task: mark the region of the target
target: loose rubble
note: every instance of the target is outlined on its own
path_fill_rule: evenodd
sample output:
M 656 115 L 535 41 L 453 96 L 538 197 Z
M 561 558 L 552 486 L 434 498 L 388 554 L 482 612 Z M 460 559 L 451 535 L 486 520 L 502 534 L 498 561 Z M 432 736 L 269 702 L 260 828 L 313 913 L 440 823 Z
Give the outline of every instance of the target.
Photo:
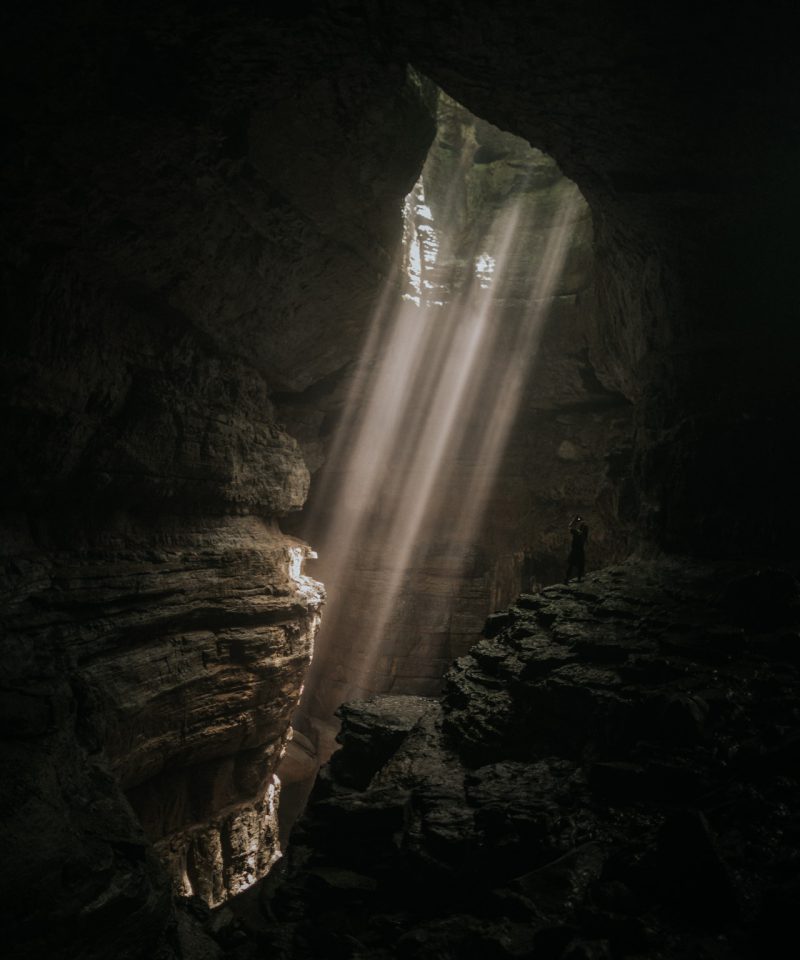
M 271 922 L 232 955 L 289 957 L 428 958 L 710 958 L 766 956 L 789 930 L 800 885 L 800 816 L 798 707 L 800 647 L 797 582 L 785 571 L 667 561 L 610 567 L 577 584 L 555 586 L 527 596 L 488 622 L 484 638 L 451 668 L 441 700 L 389 696 L 343 707 L 342 749 L 323 773 L 283 866 L 259 893 Z

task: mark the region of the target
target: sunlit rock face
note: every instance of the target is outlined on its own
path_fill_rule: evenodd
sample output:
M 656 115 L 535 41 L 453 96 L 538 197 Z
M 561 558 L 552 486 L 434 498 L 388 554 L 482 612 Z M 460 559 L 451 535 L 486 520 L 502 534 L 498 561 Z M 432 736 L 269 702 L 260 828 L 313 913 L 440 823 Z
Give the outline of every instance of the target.
M 522 589 L 564 578 L 569 520 L 578 510 L 588 515 L 591 528 L 590 562 L 596 567 L 624 555 L 631 526 L 621 498 L 630 458 L 631 404 L 625 396 L 601 385 L 588 355 L 595 327 L 591 214 L 581 196 L 553 161 L 518 138 L 481 121 L 443 94 L 438 95 L 436 136 L 418 184 L 406 200 L 404 244 L 398 255 L 398 274 L 373 322 L 382 338 L 370 357 L 370 342 L 349 383 L 349 396 L 324 464 L 314 475 L 301 532 L 321 553 L 315 572 L 328 586 L 329 602 L 315 661 L 297 724 L 325 756 L 332 746 L 335 707 L 350 696 L 389 691 L 427 696 L 437 692 L 448 663 L 474 643 L 486 617 Z M 282 395 L 282 409 L 291 425 L 308 400 Z M 315 437 L 301 441 L 314 455 Z M 299 739 L 291 749 L 297 760 L 302 747 Z
M 274 527 L 250 517 L 223 522 L 208 520 L 196 529 L 171 531 L 173 540 L 162 552 L 152 569 L 136 571 L 127 557 L 123 583 L 137 583 L 137 602 L 132 626 L 126 619 L 104 636 L 102 647 L 88 656 L 83 675 L 107 706 L 105 746 L 110 762 L 151 840 L 170 867 L 178 892 L 199 895 L 213 906 L 261 877 L 278 854 L 275 829 L 278 784 L 272 774 L 287 735 L 290 716 L 311 657 L 322 593 L 292 579 L 292 551 L 306 552 L 305 545 L 293 545 Z M 150 592 L 158 597 L 148 618 L 140 609 Z M 125 637 L 120 650 L 115 637 Z
M 274 824 L 279 788 L 274 773 L 309 660 L 321 602 L 319 587 L 301 573 L 303 545 L 281 532 L 278 520 L 303 505 L 309 474 L 297 444 L 276 417 L 271 395 L 321 380 L 351 360 L 400 231 L 402 199 L 416 179 L 432 134 L 430 113 L 403 66 L 377 65 L 357 37 L 264 18 L 251 8 L 189 13 L 147 5 L 99 20 L 87 10 L 19 13 L 5 62 L 16 97 L 4 108 L 15 146 L 3 156 L 3 195 L 10 199 L 1 253 L 6 284 L 2 353 L 3 655 L 0 667 L 4 694 L 2 900 L 15 922 L 7 937 L 26 955 L 148 956 L 168 917 L 170 888 L 216 903 L 261 876 L 278 853 Z

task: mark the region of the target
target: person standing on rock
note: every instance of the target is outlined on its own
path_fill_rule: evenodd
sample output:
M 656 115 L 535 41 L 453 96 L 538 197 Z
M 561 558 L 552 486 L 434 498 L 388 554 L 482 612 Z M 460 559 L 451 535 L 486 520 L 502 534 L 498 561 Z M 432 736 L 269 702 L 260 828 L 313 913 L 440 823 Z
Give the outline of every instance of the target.
M 582 580 L 585 570 L 585 547 L 588 536 L 588 526 L 585 521 L 580 515 L 576 515 L 570 523 L 569 530 L 571 537 L 571 545 L 568 560 L 565 584 L 575 571 L 579 582 Z

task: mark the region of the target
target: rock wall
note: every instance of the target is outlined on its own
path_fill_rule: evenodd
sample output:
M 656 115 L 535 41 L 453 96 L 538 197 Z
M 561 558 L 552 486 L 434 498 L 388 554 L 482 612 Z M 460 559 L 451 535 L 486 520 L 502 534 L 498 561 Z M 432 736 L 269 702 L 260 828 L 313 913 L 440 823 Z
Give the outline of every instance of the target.
M 18 540 L 14 560 L 5 559 L 3 580 L 5 645 L 2 671 L 7 717 L 3 784 L 8 806 L 3 850 L 13 888 L 6 891 L 6 903 L 31 925 L 25 932 L 43 950 L 76 900 L 85 904 L 84 917 L 91 933 L 106 936 L 119 910 L 132 927 L 117 934 L 131 936 L 144 920 L 159 929 L 155 918 L 138 916 L 157 904 L 162 913 L 170 901 L 157 893 L 167 890 L 146 840 L 174 867 L 174 885 L 216 903 L 259 878 L 279 852 L 275 838 L 275 769 L 311 653 L 321 598 L 309 582 L 291 579 L 292 552 L 305 553 L 305 545 L 293 545 L 275 527 L 257 518 L 161 518 L 157 523 L 133 525 L 129 520 L 93 536 L 74 531 L 72 543 L 44 550 L 40 542 Z
M 797 311 L 791 285 L 791 223 L 797 214 L 789 162 L 800 131 L 792 101 L 797 84 L 788 7 L 782 5 L 767 19 L 749 1 L 723 13 L 713 4 L 697 12 L 670 6 L 608 9 L 580 2 L 527 4 L 504 0 L 488 9 L 477 0 L 429 7 L 411 0 L 377 12 L 378 4 L 366 3 L 383 43 L 414 64 L 471 111 L 546 151 L 580 188 L 593 211 L 598 278 L 589 359 L 601 384 L 637 402 L 634 477 L 628 498 L 644 539 L 670 549 L 735 554 L 754 549 L 788 556 L 785 505 L 791 497 L 791 415 L 797 391 L 792 359 L 796 346 Z M 731 450 L 741 451 L 732 470 Z
M 5 318 L 2 352 L 3 643 L 3 901 L 11 916 L 7 941 L 21 955 L 140 956 L 155 948 L 170 914 L 170 886 L 215 904 L 261 877 L 277 855 L 275 770 L 308 664 L 319 618 L 320 586 L 301 573 L 306 545 L 281 532 L 278 520 L 304 503 L 309 476 L 296 442 L 279 423 L 270 395 L 326 377 L 351 359 L 400 230 L 401 200 L 418 174 L 432 131 L 430 112 L 402 65 L 387 68 L 360 52 L 360 38 L 320 27 L 309 9 L 300 19 L 273 19 L 248 4 L 215 11 L 146 3 L 136 8 L 36 4 L 15 14 L 6 32 L 4 117 L 14 145 L 3 156 L 1 177 L 7 223 L 2 246 Z

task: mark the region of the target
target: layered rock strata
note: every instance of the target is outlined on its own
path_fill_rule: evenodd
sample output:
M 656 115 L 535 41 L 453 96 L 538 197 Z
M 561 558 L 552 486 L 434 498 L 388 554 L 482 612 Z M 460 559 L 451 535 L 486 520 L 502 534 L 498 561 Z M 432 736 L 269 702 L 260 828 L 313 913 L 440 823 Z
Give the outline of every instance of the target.
M 322 774 L 306 816 L 297 829 L 293 864 L 282 885 L 265 890 L 279 956 L 407 957 L 590 957 L 761 956 L 772 951 L 794 923 L 790 905 L 800 882 L 797 756 L 798 635 L 800 595 L 796 578 L 781 569 L 704 567 L 687 562 L 630 564 L 591 575 L 581 584 L 520 596 L 516 604 L 487 622 L 484 639 L 452 667 L 442 699 L 381 697 L 343 707 L 342 748 Z
M 274 773 L 311 654 L 322 596 L 313 580 L 291 577 L 308 548 L 281 535 L 276 526 L 252 517 L 161 520 L 157 527 L 128 525 L 92 538 L 76 533 L 76 543 L 46 553 L 31 542 L 5 563 L 3 581 L 5 651 L 0 671 L 4 692 L 4 863 L 15 865 L 4 904 L 29 921 L 21 931 L 31 951 L 51 949 L 50 939 L 77 900 L 87 929 L 109 938 L 108 949 L 122 936 L 146 938 L 158 929 L 158 917 L 140 915 L 157 906 L 163 923 L 170 898 L 147 841 L 171 868 L 176 890 L 216 903 L 257 880 L 279 853 L 275 823 L 276 784 Z M 47 890 L 44 902 L 31 891 Z M 39 824 L 33 839 L 27 827 Z
M 136 8 L 40 5 L 14 12 L 4 32 L 4 115 L 13 146 L 2 154 L 4 323 L 0 356 L 3 628 L 3 878 L 2 899 L 10 914 L 6 942 L 21 956 L 150 956 L 170 914 L 170 886 L 216 903 L 261 876 L 276 855 L 274 773 L 309 661 L 320 596 L 299 569 L 306 548 L 277 525 L 307 497 L 308 472 L 296 443 L 279 421 L 271 396 L 323 379 L 351 361 L 400 232 L 402 199 L 417 177 L 433 130 L 429 107 L 402 65 L 389 66 L 366 55 L 360 37 L 318 29 L 312 17 L 273 19 L 249 4 L 202 10 L 146 2 Z

